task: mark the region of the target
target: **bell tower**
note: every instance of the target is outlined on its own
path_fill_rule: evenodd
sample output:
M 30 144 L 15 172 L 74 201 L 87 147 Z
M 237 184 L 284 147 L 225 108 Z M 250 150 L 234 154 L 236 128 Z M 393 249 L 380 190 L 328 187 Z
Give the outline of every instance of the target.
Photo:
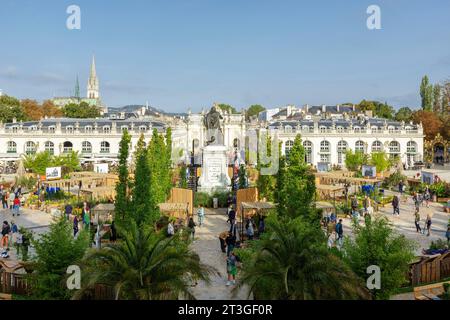
M 92 99 L 99 99 L 99 83 L 98 78 L 96 74 L 95 59 L 93 55 L 90 71 L 90 76 L 88 81 L 87 90 L 87 98 Z

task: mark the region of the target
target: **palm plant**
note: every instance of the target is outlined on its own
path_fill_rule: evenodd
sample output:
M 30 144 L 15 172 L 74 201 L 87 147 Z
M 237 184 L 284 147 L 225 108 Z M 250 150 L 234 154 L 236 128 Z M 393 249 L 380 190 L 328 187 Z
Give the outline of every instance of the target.
M 361 281 L 340 258 L 333 254 L 327 249 L 323 231 L 299 219 L 282 221 L 268 218 L 267 224 L 268 234 L 260 240 L 253 249 L 254 255 L 250 260 L 244 263 L 243 275 L 237 288 L 246 285 L 257 299 L 277 299 L 300 300 L 325 299 L 350 299 L 365 298 L 369 296 Z
M 117 243 L 108 245 L 100 250 L 92 250 L 84 257 L 83 266 L 82 288 L 76 292 L 73 298 L 78 299 L 85 297 L 85 294 L 99 284 L 114 288 L 115 299 L 147 300 L 174 299 L 182 298 L 195 299 L 189 289 L 192 284 L 200 279 L 209 284 L 209 276 L 214 270 L 202 264 L 197 254 L 190 251 L 188 242 L 184 241 L 178 233 L 169 239 L 163 234 L 156 232 L 151 228 L 139 227 L 132 221 L 128 229 L 118 229 L 122 239 Z

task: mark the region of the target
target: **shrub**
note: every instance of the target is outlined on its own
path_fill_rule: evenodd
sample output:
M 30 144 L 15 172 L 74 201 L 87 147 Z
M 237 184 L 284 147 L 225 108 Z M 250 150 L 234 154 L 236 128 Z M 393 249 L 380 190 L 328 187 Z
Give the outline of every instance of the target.
M 194 196 L 194 206 L 197 207 L 201 205 L 205 207 L 212 207 L 213 203 L 212 197 L 209 194 L 201 192 L 197 192 Z
M 228 192 L 217 192 L 217 191 L 213 193 L 212 198 L 218 198 L 218 203 L 219 207 L 224 208 L 222 207 L 227 207 L 227 202 L 229 194 Z

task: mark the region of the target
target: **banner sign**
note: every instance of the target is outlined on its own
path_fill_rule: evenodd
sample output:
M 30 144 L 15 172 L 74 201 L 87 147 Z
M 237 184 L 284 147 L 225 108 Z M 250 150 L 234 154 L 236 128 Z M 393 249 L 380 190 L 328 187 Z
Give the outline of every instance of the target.
M 60 179 L 61 177 L 61 167 L 48 167 L 50 168 L 46 168 L 46 178 L 47 180 L 54 179 Z

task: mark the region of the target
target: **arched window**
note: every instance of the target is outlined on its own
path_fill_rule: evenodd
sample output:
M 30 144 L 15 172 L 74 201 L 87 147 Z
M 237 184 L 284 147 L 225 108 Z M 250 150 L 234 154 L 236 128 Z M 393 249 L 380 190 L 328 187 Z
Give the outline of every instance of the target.
M 35 154 L 37 149 L 36 145 L 35 143 L 31 141 L 27 141 L 25 145 L 25 153 L 28 155 Z
M 17 153 L 17 146 L 16 142 L 12 141 L 8 141 L 7 146 L 7 153 Z
M 379 140 L 372 142 L 372 152 L 381 152 L 382 150 L 382 145 L 381 141 L 377 141 Z
M 365 151 L 365 145 L 363 141 L 359 140 L 355 143 L 355 152 L 360 152 L 364 153 Z
M 46 141 L 44 145 L 45 151 L 52 155 L 54 155 L 54 143 L 50 141 Z
M 330 144 L 328 141 L 324 140 L 325 141 L 321 141 L 320 146 L 320 161 L 323 162 L 329 163 L 330 161 Z
M 109 142 L 105 141 L 102 141 L 101 144 L 100 153 L 110 153 L 110 146 Z
M 311 164 L 312 162 L 312 142 L 310 141 L 304 141 L 303 144 L 305 151 L 305 162 Z
M 73 146 L 72 142 L 68 141 L 65 141 L 63 144 L 63 153 L 68 153 L 72 151 L 73 150 Z
M 82 144 L 82 153 L 84 154 L 88 154 L 92 153 L 92 144 L 88 141 L 83 141 Z
M 389 155 L 391 159 L 396 158 L 398 158 L 400 154 L 400 143 L 396 141 L 391 141 L 389 144 Z
M 324 140 L 325 141 L 321 141 L 320 146 L 320 152 L 323 153 L 329 153 L 330 151 L 330 143 L 328 141 Z
M 343 164 L 345 160 L 345 154 L 348 148 L 348 143 L 345 141 L 339 141 L 337 146 L 338 158 L 338 164 Z
M 288 156 L 290 151 L 292 148 L 294 144 L 295 143 L 291 140 L 289 140 L 285 142 L 285 155 Z
M 409 141 L 407 144 L 407 161 L 409 166 L 413 166 L 414 164 L 414 162 L 416 162 L 420 160 L 418 152 L 418 148 L 417 143 L 413 141 Z

